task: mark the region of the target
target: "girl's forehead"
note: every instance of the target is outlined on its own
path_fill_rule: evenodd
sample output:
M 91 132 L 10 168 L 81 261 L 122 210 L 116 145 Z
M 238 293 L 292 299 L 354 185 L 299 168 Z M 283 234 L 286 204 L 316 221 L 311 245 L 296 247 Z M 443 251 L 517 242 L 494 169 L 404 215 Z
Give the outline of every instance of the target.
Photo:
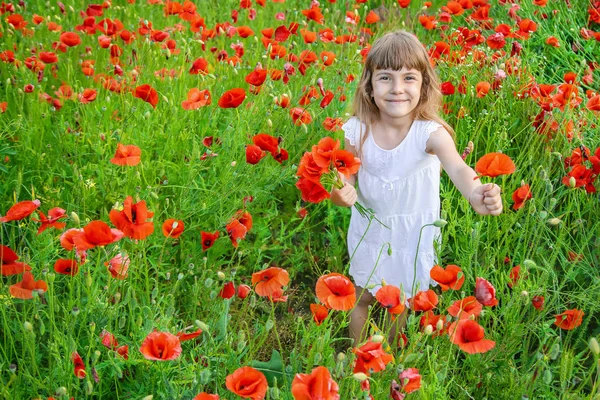
M 405 74 L 409 73 L 422 75 L 420 71 L 414 68 L 408 68 L 404 67 L 400 70 L 388 68 L 374 68 L 373 73 L 373 75 L 383 72 L 388 73 L 398 73 Z

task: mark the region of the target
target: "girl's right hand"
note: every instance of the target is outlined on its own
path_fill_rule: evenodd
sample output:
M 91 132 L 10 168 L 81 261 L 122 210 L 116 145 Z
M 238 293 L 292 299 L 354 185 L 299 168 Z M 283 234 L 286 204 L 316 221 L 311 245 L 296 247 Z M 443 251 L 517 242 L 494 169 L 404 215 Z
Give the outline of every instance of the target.
M 330 199 L 332 203 L 338 206 L 351 207 L 357 200 L 357 194 L 356 190 L 353 186 L 346 182 L 345 181 L 345 185 L 340 189 L 335 188 L 331 191 L 331 195 Z

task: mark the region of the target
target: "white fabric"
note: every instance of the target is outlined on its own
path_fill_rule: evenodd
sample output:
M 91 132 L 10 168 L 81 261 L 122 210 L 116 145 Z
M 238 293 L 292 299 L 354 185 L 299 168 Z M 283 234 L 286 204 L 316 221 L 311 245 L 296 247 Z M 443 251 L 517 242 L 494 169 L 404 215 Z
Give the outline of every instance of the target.
M 439 196 L 440 174 L 440 162 L 438 158 L 425 152 L 426 143 L 431 133 L 442 126 L 432 121 L 415 120 L 403 141 L 395 149 L 387 150 L 378 147 L 370 132 L 365 142 L 361 160 L 362 164 L 358 172 L 358 202 L 367 208 L 373 209 L 377 218 L 390 228 L 385 227 L 375 220 L 368 226 L 368 219 L 362 217 L 353 206 L 348 235 L 348 250 L 351 257 L 350 274 L 358 286 L 365 288 L 370 285 L 378 285 L 368 290 L 374 295 L 379 289 L 383 278 L 389 284 L 400 287 L 408 298 L 412 297 L 415 255 L 421 227 L 439 219 L 440 200 Z M 428 290 L 430 283 L 429 273 L 435 262 L 434 241 L 439 240 L 439 228 L 428 226 L 423 229 L 416 267 L 416 290 Z M 355 116 L 342 126 L 346 138 L 358 151 L 366 128 Z M 387 253 L 391 246 L 391 256 Z

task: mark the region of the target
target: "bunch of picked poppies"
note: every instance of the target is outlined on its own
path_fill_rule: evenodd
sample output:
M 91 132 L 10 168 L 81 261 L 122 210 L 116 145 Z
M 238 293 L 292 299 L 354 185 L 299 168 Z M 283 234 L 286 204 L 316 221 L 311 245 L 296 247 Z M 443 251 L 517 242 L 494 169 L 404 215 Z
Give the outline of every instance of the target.
M 361 163 L 360 159 L 354 156 L 351 152 L 340 149 L 340 141 L 329 137 L 325 137 L 320 140 L 317 145 L 314 145 L 311 152 L 305 152 L 299 164 L 297 174 L 300 178 L 296 183 L 296 187 L 302 192 L 302 200 L 313 203 L 317 203 L 330 198 L 330 193 L 333 188 L 339 189 L 343 187 L 344 183 L 341 178 L 342 175 L 348 178 L 352 175 L 357 173 Z M 353 205 L 363 217 L 371 219 L 377 219 L 374 214 L 373 210 L 366 208 L 357 202 Z

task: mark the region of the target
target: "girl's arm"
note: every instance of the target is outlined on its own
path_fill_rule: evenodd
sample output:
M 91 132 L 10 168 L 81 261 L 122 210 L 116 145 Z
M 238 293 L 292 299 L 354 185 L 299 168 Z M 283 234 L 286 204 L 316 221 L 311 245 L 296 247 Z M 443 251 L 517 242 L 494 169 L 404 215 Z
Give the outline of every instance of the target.
M 453 140 L 449 133 L 443 127 L 433 132 L 432 132 L 427 143 L 425 151 L 436 155 L 452 181 L 457 188 L 468 201 L 476 212 L 482 215 L 499 215 L 502 211 L 502 200 L 500 194 L 500 186 L 493 184 L 488 184 L 482 185 L 479 179 L 475 179 L 477 175 L 475 171 L 464 162 L 458 153 Z

